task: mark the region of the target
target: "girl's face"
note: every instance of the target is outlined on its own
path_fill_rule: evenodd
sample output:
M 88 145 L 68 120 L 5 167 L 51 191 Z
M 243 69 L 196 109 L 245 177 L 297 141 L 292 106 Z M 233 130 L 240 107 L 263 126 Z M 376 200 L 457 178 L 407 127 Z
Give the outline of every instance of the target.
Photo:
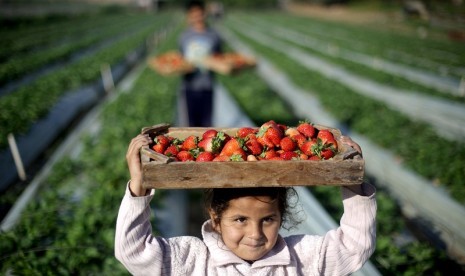
M 261 196 L 255 197 L 249 196 L 231 200 L 228 209 L 224 211 L 219 224 L 214 226 L 216 231 L 220 233 L 225 244 L 231 251 L 241 258 L 247 261 L 254 261 L 261 258 L 273 248 L 276 242 L 281 223 L 281 217 L 278 206 L 278 200 L 272 200 L 267 196 Z M 216 216 L 211 213 L 212 222 Z

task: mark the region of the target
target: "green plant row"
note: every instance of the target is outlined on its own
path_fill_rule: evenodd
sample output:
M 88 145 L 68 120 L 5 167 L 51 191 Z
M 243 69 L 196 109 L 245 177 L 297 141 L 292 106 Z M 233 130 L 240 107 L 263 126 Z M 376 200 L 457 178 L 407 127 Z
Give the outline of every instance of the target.
M 31 124 L 35 121 L 46 115 L 49 110 L 65 92 L 72 90 L 99 79 L 100 75 L 101 65 L 106 63 L 112 65 L 121 61 L 126 55 L 139 46 L 143 46 L 148 36 L 165 26 L 168 15 L 167 13 L 156 18 L 151 25 L 149 25 L 129 37 L 95 53 L 93 56 L 86 57 L 71 65 L 63 69 L 41 77 L 31 84 L 23 87 L 12 93 L 0 98 L 0 133 L 0 137 L 5 137 L 10 133 L 20 134 L 28 130 Z M 5 138 L 0 141 L 0 148 L 4 148 L 6 144 Z
M 465 204 L 465 192 L 462 181 L 465 177 L 465 144 L 457 142 L 453 143 L 437 135 L 431 127 L 425 124 L 411 121 L 406 117 L 381 103 L 363 96 L 340 84 L 327 79 L 317 72 L 308 70 L 277 52 L 236 33 L 259 53 L 265 56 L 287 73 L 293 82 L 305 90 L 315 92 L 326 109 L 342 122 L 346 124 L 355 131 L 365 136 L 382 147 L 388 149 L 398 156 L 400 162 L 414 171 L 444 188 L 450 196 L 462 204 Z
M 0 35 L 3 39 L 0 43 L 0 61 L 11 59 L 23 54 L 32 52 L 46 48 L 53 47 L 69 40 L 75 40 L 90 33 L 93 33 L 101 28 L 105 28 L 118 23 L 118 22 L 127 20 L 128 14 L 102 15 L 94 15 L 80 16 L 68 18 L 62 18 L 55 20 L 41 23 L 29 24 L 21 28 L 0 29 Z M 133 15 L 135 20 L 138 16 Z
M 407 34 L 394 29 L 380 28 L 376 26 L 366 26 L 347 24 L 343 24 L 307 17 L 301 17 L 288 14 L 263 13 L 257 14 L 247 14 L 247 16 L 261 18 L 266 21 L 279 23 L 279 24 L 328 42 L 340 47 L 362 52 L 369 55 L 378 56 L 399 63 L 413 66 L 442 74 L 450 74 L 459 78 L 463 76 L 465 60 L 465 56 L 462 43 L 443 39 L 427 38 L 421 38 L 415 35 Z M 456 69 L 461 67 L 461 71 Z M 408 57 L 414 57 L 412 60 Z
M 384 275 L 434 275 L 441 272 L 444 266 L 459 270 L 460 268 L 441 251 L 431 246 L 428 242 L 414 241 L 404 244 L 397 244 L 396 240 L 402 232 L 408 231 L 405 221 L 401 219 L 402 215 L 395 201 L 384 191 L 378 188 L 377 195 L 378 208 L 377 223 L 379 225 L 376 250 L 371 260 L 378 270 Z M 270 119 L 291 125 L 295 125 L 300 120 L 307 119 L 296 117 L 284 101 L 262 81 L 258 75 L 253 72 L 245 72 L 232 77 L 222 76 L 218 79 L 227 89 L 243 110 L 253 121 L 257 126 Z M 335 221 L 339 221 L 342 214 L 342 206 L 340 190 L 334 187 L 317 186 L 309 188 L 321 204 L 325 208 Z
M 331 51 L 319 51 L 302 45 L 298 43 L 279 38 L 271 32 L 270 34 L 277 40 L 282 40 L 294 47 L 300 48 L 302 50 L 311 54 L 327 60 L 332 63 L 340 66 L 350 72 L 382 84 L 387 85 L 409 92 L 418 92 L 442 98 L 461 103 L 465 103 L 465 98 L 459 95 L 442 92 L 435 88 L 426 86 L 407 79 L 407 78 L 391 74 L 380 70 L 376 70 L 369 66 L 357 63 L 357 62 L 348 60 L 331 54 Z M 241 22 L 245 21 L 254 26 L 260 26 L 260 24 L 254 24 L 259 17 L 253 17 L 253 20 L 246 18 L 243 16 L 236 18 Z M 261 32 L 265 32 L 266 27 L 259 27 Z M 292 30 L 292 26 L 287 25 L 281 25 Z M 338 45 L 337 47 L 345 48 L 345 45 Z
M 0 85 L 5 84 L 13 80 L 32 72 L 45 65 L 62 60 L 70 57 L 78 51 L 90 46 L 95 45 L 111 38 L 120 36 L 145 26 L 148 24 L 153 24 L 153 20 L 146 15 L 136 20 L 131 16 L 124 18 L 120 18 L 113 24 L 89 26 L 92 31 L 84 34 L 78 34 L 71 39 L 67 39 L 66 43 L 61 43 L 56 46 L 52 46 L 40 51 L 34 51 L 10 58 L 0 65 Z
M 13 231 L 0 234 L 0 271 L 2 275 L 12 270 L 17 275 L 130 275 L 114 256 L 114 240 L 116 220 L 118 208 L 125 191 L 125 185 L 129 179 L 125 156 L 130 140 L 139 133 L 142 127 L 162 122 L 172 123 L 174 118 L 176 90 L 179 82 L 177 77 L 166 78 L 159 76 L 149 69 L 145 69 L 128 93 L 121 93 L 117 99 L 107 104 L 100 117 L 101 128 L 97 134 L 84 137 L 84 147 L 78 159 L 61 161 L 53 168 L 53 172 L 43 184 L 37 196 L 30 202 Z M 178 30 L 156 50 L 161 52 L 172 48 L 176 42 Z

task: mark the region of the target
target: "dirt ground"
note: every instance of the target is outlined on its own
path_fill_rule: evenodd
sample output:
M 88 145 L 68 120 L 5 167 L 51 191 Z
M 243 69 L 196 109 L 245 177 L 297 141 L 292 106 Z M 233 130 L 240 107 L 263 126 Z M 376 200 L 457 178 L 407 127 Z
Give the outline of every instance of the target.
M 333 5 L 328 7 L 326 6 L 312 4 L 290 3 L 287 6 L 287 10 L 292 13 L 300 15 L 309 16 L 327 20 L 348 22 L 349 23 L 363 24 L 374 23 L 383 23 L 391 20 L 396 17 L 400 17 L 400 14 L 389 14 L 376 11 L 357 11 L 351 10 L 341 5 Z
M 408 24 L 409 18 L 406 17 L 401 8 L 395 11 L 385 12 L 373 10 L 354 10 L 342 5 L 322 6 L 324 5 L 293 3 L 287 3 L 287 11 L 297 15 L 308 16 L 320 19 L 338 22 L 344 22 L 350 24 L 368 26 L 385 30 L 388 29 L 392 31 L 402 33 L 406 35 L 413 35 L 422 38 L 428 37 L 440 40 L 452 40 L 461 42 L 465 42 L 465 24 L 461 20 L 457 20 L 453 18 L 442 18 L 433 16 L 427 21 L 417 21 L 416 24 Z

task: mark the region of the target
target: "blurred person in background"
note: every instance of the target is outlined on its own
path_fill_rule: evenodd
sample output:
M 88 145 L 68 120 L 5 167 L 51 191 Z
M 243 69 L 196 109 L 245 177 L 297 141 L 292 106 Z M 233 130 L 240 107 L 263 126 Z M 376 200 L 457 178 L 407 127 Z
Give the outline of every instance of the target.
M 215 76 L 213 72 L 202 66 L 202 61 L 205 57 L 216 54 L 222 53 L 222 42 L 218 33 L 207 25 L 207 14 L 205 5 L 203 1 L 188 1 L 186 8 L 186 14 L 188 27 L 181 35 L 178 43 L 181 53 L 185 59 L 196 66 L 193 71 L 183 75 L 179 100 L 179 124 L 194 127 L 207 127 L 212 126 L 213 103 Z

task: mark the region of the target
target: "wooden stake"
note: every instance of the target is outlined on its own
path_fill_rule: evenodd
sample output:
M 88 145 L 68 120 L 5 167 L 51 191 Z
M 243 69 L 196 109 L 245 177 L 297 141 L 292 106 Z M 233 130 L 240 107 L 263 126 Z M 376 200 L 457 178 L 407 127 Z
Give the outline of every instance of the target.
M 13 157 L 17 170 L 19 178 L 23 181 L 27 179 L 22 160 L 13 134 L 9 133 L 11 134 L 8 134 L 8 140 L 9 144 Z
M 110 66 L 107 64 L 102 64 L 101 68 L 101 72 L 103 83 L 104 88 L 106 93 L 110 93 L 114 91 L 114 87 L 115 88 L 113 79 Z
M 463 97 L 465 97 L 465 76 L 462 76 L 459 88 L 459 95 Z

